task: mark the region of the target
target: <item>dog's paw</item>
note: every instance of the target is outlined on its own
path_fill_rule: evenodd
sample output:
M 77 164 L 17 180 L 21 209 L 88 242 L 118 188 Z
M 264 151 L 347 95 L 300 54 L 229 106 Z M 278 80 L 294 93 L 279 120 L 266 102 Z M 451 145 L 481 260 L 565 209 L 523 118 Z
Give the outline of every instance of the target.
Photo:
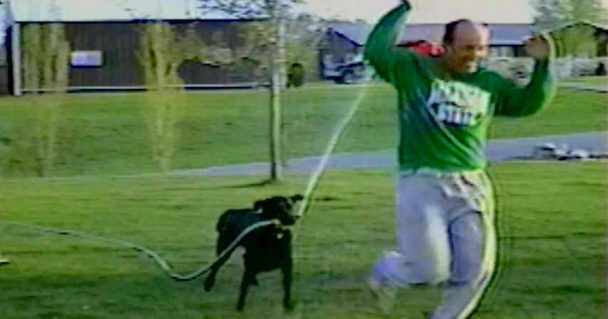
M 283 308 L 285 312 L 292 312 L 295 310 L 296 310 L 298 303 L 295 301 L 291 301 L 287 302 L 284 302 L 283 304 Z
M 208 277 L 204 282 L 204 290 L 207 292 L 211 291 L 211 290 L 213 287 L 215 282 L 214 278 Z

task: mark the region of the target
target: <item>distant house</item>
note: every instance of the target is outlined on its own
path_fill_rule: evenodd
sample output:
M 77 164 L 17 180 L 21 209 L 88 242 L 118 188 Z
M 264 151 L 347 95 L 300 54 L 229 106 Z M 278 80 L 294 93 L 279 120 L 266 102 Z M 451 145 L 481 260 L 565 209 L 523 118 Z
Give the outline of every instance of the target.
M 144 23 L 161 20 L 175 26 L 178 32 L 193 31 L 203 39 L 209 39 L 220 34 L 223 42 L 231 48 L 238 48 L 239 40 L 236 26 L 244 22 L 258 20 L 264 17 L 259 16 L 245 18 L 228 14 L 222 11 L 207 10 L 203 13 L 197 6 L 200 2 L 193 0 L 177 0 L 169 5 L 167 1 L 158 0 L 138 1 L 136 6 L 128 0 L 115 1 L 107 0 L 21 0 L 8 2 L 7 14 L 10 19 L 6 35 L 6 67 L 0 77 L 0 91 L 6 91 L 18 96 L 31 90 L 23 85 L 22 66 L 23 28 L 33 24 L 60 23 L 64 25 L 66 36 L 72 50 L 71 55 L 69 81 L 69 91 L 106 90 L 141 90 L 145 89 L 142 69 L 136 55 L 139 46 L 140 28 Z M 235 87 L 255 85 L 253 71 L 241 69 L 237 70 L 192 61 L 181 64 L 179 73 L 188 88 L 213 87 Z
M 364 44 L 372 29 L 371 25 L 363 23 L 344 22 L 329 23 L 325 36 L 324 44 L 320 49 L 320 73 L 326 78 L 336 64 L 347 63 L 360 58 Z M 523 42 L 537 30 L 533 24 L 509 24 L 497 23 L 488 25 L 492 35 L 490 45 L 490 57 L 516 57 L 524 55 Z M 444 24 L 432 23 L 408 24 L 405 30 L 399 39 L 396 45 L 409 46 L 420 44 L 427 45 L 440 44 L 444 31 Z
M 579 22 L 567 24 L 554 29 L 547 31 L 550 33 L 557 35 L 561 33 L 567 32 L 571 32 L 583 34 L 589 30 L 591 30 L 597 44 L 597 51 L 593 55 L 600 57 L 608 57 L 608 25 L 601 25 L 593 23 L 586 21 L 579 21 Z
M 362 49 L 368 36 L 371 31 L 372 27 L 368 24 L 361 22 L 334 22 L 328 24 L 322 43 L 319 49 L 319 62 L 320 60 L 319 72 L 322 78 L 332 78 L 338 75 L 335 70 L 341 65 L 355 62 L 357 59 L 361 59 Z

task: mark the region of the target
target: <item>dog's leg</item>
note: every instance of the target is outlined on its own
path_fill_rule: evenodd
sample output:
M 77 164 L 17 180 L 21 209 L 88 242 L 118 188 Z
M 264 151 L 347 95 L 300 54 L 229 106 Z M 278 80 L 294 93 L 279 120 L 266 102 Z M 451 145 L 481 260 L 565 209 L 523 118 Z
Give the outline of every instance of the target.
M 219 268 L 213 268 L 210 273 L 207 277 L 204 282 L 204 290 L 208 292 L 212 289 L 215 283 L 215 279 L 218 269 Z
M 254 286 L 259 286 L 259 283 L 257 279 L 257 276 L 253 275 L 255 276 L 252 276 L 250 284 Z
M 209 292 L 215 284 L 215 278 L 220 267 L 227 261 L 234 250 L 227 253 L 213 264 L 211 270 L 204 283 L 204 287 L 205 291 Z M 228 246 L 221 243 L 225 240 L 220 236 L 218 242 L 217 247 L 223 247 Z M 218 256 L 222 252 L 223 248 L 220 250 L 218 249 Z
M 204 288 L 207 292 L 211 290 L 215 283 L 215 278 L 221 266 L 229 259 L 230 255 L 230 252 L 220 259 L 213 265 L 209 275 L 207 277 L 204 283 Z
M 248 288 L 252 281 L 252 278 L 255 278 L 255 274 L 247 270 L 245 270 L 242 280 L 241 284 L 239 297 L 236 309 L 239 311 L 243 311 L 245 305 L 245 301 L 248 290 Z
M 293 264 L 291 256 L 288 256 L 284 262 L 281 268 L 282 272 L 284 293 L 283 304 L 284 309 L 288 310 L 292 310 L 294 306 L 291 300 L 291 290 L 292 278 Z

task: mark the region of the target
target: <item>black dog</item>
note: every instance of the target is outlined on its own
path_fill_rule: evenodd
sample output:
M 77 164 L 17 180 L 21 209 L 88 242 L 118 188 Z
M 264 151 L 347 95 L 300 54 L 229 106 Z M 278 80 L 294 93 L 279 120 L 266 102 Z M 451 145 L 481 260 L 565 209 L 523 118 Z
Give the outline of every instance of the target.
M 218 256 L 248 227 L 258 222 L 276 220 L 277 223 L 255 229 L 240 240 L 237 245 L 211 266 L 211 271 L 204 283 L 205 290 L 210 291 L 214 284 L 216 275 L 219 269 L 229 258 L 232 252 L 239 246 L 245 247 L 244 257 L 245 271 L 242 279 L 237 307 L 239 311 L 243 310 L 249 285 L 258 285 L 256 277 L 258 273 L 270 271 L 278 268 L 282 270 L 284 292 L 283 305 L 285 309 L 292 309 L 291 298 L 292 266 L 291 231 L 284 226 L 294 225 L 298 217 L 294 213 L 294 204 L 304 198 L 300 194 L 289 197 L 277 196 L 255 202 L 252 209 L 232 209 L 225 212 L 221 215 L 217 224 L 218 237 L 216 251 Z

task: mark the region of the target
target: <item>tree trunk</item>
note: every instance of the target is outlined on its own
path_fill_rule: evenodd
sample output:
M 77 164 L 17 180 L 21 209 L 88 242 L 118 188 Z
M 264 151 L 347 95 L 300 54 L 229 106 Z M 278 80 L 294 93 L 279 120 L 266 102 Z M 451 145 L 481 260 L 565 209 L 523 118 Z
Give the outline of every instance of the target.
M 275 0 L 272 10 L 273 34 L 274 39 L 272 49 L 271 74 L 270 103 L 270 179 L 273 181 L 279 181 L 283 179 L 282 164 L 282 123 L 281 106 L 282 94 L 285 78 L 285 42 L 284 35 L 285 31 L 281 0 Z

